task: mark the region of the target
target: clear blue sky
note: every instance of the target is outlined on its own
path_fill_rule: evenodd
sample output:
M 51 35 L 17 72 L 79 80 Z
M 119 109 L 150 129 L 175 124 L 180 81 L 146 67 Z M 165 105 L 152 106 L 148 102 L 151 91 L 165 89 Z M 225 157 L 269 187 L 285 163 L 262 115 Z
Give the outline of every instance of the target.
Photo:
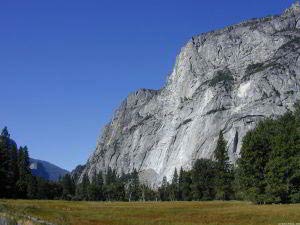
M 12 137 L 20 145 L 27 145 L 32 157 L 49 161 L 69 170 L 73 169 L 76 165 L 84 163 L 95 148 L 96 141 L 104 124 L 110 120 L 112 113 L 128 93 L 140 88 L 158 89 L 165 83 L 166 75 L 171 72 L 175 59 L 181 48 L 193 35 L 230 25 L 251 18 L 280 13 L 294 1 L 290 0 L 193 0 L 121 0 L 117 1 L 95 0 L 78 1 L 74 0 L 51 0 L 47 1 L 35 0 L 0 0 L 0 88 L 1 92 L 0 111 L 0 127 L 8 126 Z

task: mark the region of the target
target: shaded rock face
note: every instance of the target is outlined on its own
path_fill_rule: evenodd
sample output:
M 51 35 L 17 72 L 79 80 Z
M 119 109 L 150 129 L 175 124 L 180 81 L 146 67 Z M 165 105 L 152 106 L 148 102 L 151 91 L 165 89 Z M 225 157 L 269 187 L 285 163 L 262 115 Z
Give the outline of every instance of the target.
M 71 172 L 71 176 L 75 182 L 79 182 L 77 181 L 79 180 L 81 175 L 85 168 L 85 165 L 79 165 Z
M 30 158 L 30 168 L 33 175 L 38 176 L 47 180 L 54 181 L 58 181 L 60 177 L 62 177 L 68 173 L 70 172 L 57 166 L 46 161 Z
M 109 167 L 116 169 L 119 173 L 124 172 L 130 172 L 135 168 L 139 171 L 142 179 L 152 184 L 159 184 L 163 177 L 171 178 L 175 168 L 190 169 L 196 159 L 201 158 L 211 158 L 218 138 L 218 134 L 221 129 L 227 141 L 230 158 L 233 162 L 239 157 L 243 136 L 261 120 L 267 117 L 275 117 L 293 109 L 293 105 L 300 96 L 300 7 L 298 2 L 281 15 L 251 20 L 219 30 L 193 37 L 181 50 L 173 70 L 164 88 L 158 91 L 141 89 L 129 95 L 115 113 L 111 121 L 103 130 L 95 151 L 90 157 L 81 174 L 87 173 L 91 178 L 95 171 L 104 171 Z

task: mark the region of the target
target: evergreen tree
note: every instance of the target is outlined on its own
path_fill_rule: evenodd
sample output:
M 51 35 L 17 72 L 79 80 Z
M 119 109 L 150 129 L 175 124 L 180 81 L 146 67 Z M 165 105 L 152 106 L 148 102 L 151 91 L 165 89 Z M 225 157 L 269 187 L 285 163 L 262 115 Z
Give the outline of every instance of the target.
M 139 200 L 141 193 L 139 179 L 138 173 L 136 169 L 134 169 L 130 176 L 130 178 L 128 182 L 127 183 L 127 197 L 129 201 L 135 201 Z
M 87 190 L 88 194 L 88 200 L 97 201 L 104 200 L 103 187 L 103 176 L 101 171 L 98 175 L 95 170 L 95 172 L 93 176 L 92 181 L 89 185 Z
M 17 146 L 15 142 L 11 139 L 10 138 L 7 127 L 5 127 L 2 131 L 0 137 L 0 179 L 1 185 L 0 192 L 0 196 L 9 198 L 16 197 L 17 190 L 16 189 L 16 183 L 19 177 L 18 170 L 18 165 L 17 161 L 18 159 Z
M 47 184 L 47 197 L 48 199 L 52 199 L 56 200 L 57 199 L 61 199 L 62 194 L 63 190 L 62 185 L 61 186 L 60 182 L 54 182 L 48 181 Z
M 295 124 L 294 124 L 296 128 L 297 132 L 297 134 L 300 134 L 300 99 L 295 105 L 295 111 L 293 115 L 294 115 L 295 119 Z
M 112 168 L 108 168 L 107 172 L 105 176 L 105 180 L 103 188 L 103 192 L 106 200 L 109 201 L 121 201 L 125 200 L 126 191 L 125 190 L 125 185 L 123 181 L 124 178 L 117 176 L 117 175 L 116 171 L 111 169 Z
M 56 183 L 52 183 L 37 177 L 32 176 L 30 168 L 29 155 L 27 147 L 22 147 L 18 150 L 16 143 L 11 139 L 7 128 L 5 127 L 2 131 L 0 137 L 0 198 L 27 198 L 31 199 L 35 198 L 46 199 L 53 198 L 61 195 L 61 191 Z
M 141 197 L 143 201 L 153 201 L 157 200 L 157 195 L 156 191 L 153 190 L 148 186 L 144 184 L 142 184 L 141 186 L 140 184 L 141 193 Z
M 17 183 L 20 178 L 19 173 L 18 156 L 18 150 L 16 145 L 13 145 L 10 152 L 10 169 L 11 173 L 9 174 L 11 175 L 10 180 L 11 187 L 12 197 L 16 198 L 18 196 L 17 193 Z
M 255 129 L 247 133 L 243 140 L 241 152 L 241 157 L 238 162 L 238 178 L 241 190 L 245 198 L 259 204 L 266 203 L 281 203 L 300 202 L 300 143 L 299 118 L 300 106 L 296 104 L 294 113 L 288 112 L 277 119 L 268 119 L 259 123 Z
M 5 138 L 10 139 L 10 135 L 6 126 L 2 129 L 1 136 L 3 138 Z
M 63 189 L 62 194 L 62 198 L 66 200 L 71 200 L 75 193 L 75 185 L 74 181 L 71 176 L 70 174 L 67 174 L 62 177 L 60 183 L 61 181 L 62 189 Z
M 96 177 L 95 184 L 97 186 L 98 190 L 97 195 L 97 199 L 95 200 L 99 200 L 103 201 L 104 200 L 103 185 L 104 187 L 103 173 L 100 171 L 97 175 Z
M 183 200 L 182 193 L 184 180 L 183 179 L 183 171 L 184 173 L 182 166 L 180 169 L 178 181 L 178 190 L 179 188 L 178 193 L 178 199 L 179 201 Z
M 103 181 L 102 172 L 101 172 L 98 174 L 96 174 L 96 170 L 92 179 L 92 181 L 88 188 L 88 199 L 94 201 L 104 200 L 103 199 Z
M 89 179 L 87 174 L 84 174 L 82 179 L 81 183 L 77 185 L 76 192 L 77 197 L 81 200 L 88 200 L 88 190 L 90 183 Z
M 45 180 L 39 177 L 34 177 L 36 178 L 37 186 L 37 190 L 36 197 L 39 199 L 48 199 L 49 188 L 48 187 L 48 182 Z
M 28 150 L 26 146 L 24 147 L 20 147 L 19 150 L 18 162 L 19 172 L 19 179 L 16 184 L 18 192 L 18 197 L 21 198 L 25 198 L 27 197 L 27 193 L 28 183 L 30 179 L 31 173 L 29 166 L 29 159 Z
M 8 197 L 9 191 L 8 193 L 9 185 L 8 181 L 9 167 L 10 162 L 9 164 L 10 159 L 9 154 L 9 144 L 10 140 L 9 138 L 10 136 L 8 132 L 6 126 L 2 131 L 0 137 L 0 185 L 0 196 L 1 198 L 6 197 Z
M 165 201 L 169 200 L 168 189 L 168 184 L 167 179 L 164 175 L 162 182 L 162 183 L 159 189 L 158 190 L 160 198 L 161 201 Z
M 29 155 L 27 146 L 23 147 L 20 147 L 19 151 L 18 164 L 19 170 L 19 174 L 20 178 L 25 177 L 29 174 L 31 174 L 30 167 Z
M 275 131 L 276 132 L 277 128 L 271 119 L 268 119 L 259 123 L 254 131 L 249 131 L 243 139 L 243 142 L 240 155 L 242 157 L 238 160 L 239 180 L 244 197 L 247 199 L 257 203 L 265 203 L 267 198 L 266 193 L 267 182 L 266 181 L 266 166 L 269 160 L 270 154 L 272 150 L 271 145 L 271 138 Z
M 104 191 L 105 199 L 109 201 L 110 201 L 114 200 L 115 186 L 116 178 L 116 174 L 114 170 L 113 170 L 109 167 L 105 176 L 105 180 Z
M 215 197 L 215 186 L 216 168 L 214 161 L 207 159 L 198 159 L 194 164 L 191 172 L 192 178 L 192 183 L 191 188 L 192 196 L 193 200 L 213 200 Z
M 177 171 L 177 169 L 175 168 L 173 176 L 171 185 L 170 186 L 170 199 L 171 201 L 178 200 L 179 198 L 179 179 Z
M 118 201 L 124 201 L 125 199 L 125 187 L 123 181 L 122 183 L 120 179 L 117 179 L 116 183 L 114 184 L 114 188 L 115 192 L 114 193 L 113 200 Z
M 30 199 L 34 199 L 38 197 L 38 185 L 37 178 L 34 176 L 28 176 L 27 179 L 28 179 L 27 182 L 27 198 Z
M 192 182 L 191 175 L 191 171 L 182 171 L 182 177 L 181 192 L 181 196 L 182 200 L 187 201 L 193 200 L 192 199 L 191 188 Z
M 214 158 L 216 162 L 216 178 L 215 182 L 216 188 L 216 198 L 219 199 L 224 200 L 228 200 L 232 198 L 233 192 L 233 179 L 234 179 L 232 166 L 229 161 L 229 158 L 227 150 L 227 144 L 223 136 L 223 135 L 222 131 L 220 131 L 218 140 L 216 148 L 214 152 Z

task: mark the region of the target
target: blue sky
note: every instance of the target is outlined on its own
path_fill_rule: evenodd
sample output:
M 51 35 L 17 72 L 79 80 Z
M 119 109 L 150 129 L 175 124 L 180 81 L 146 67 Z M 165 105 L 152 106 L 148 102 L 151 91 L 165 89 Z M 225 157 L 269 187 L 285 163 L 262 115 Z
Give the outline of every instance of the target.
M 124 1 L 88 0 L 84 1 L 56 0 L 47 1 L 35 0 L 0 0 L 0 89 L 1 93 L 0 110 L 0 127 L 8 126 L 12 137 L 20 145 L 27 145 L 32 157 L 49 161 L 69 170 L 73 169 L 76 165 L 84 163 L 95 148 L 96 140 L 100 134 L 101 129 L 110 119 L 113 112 L 128 93 L 140 88 L 158 89 L 164 85 L 166 77 L 170 72 L 181 47 L 194 35 L 236 23 L 246 19 L 280 13 L 292 4 L 293 0 L 213 0 L 181 0 L 130 0 Z

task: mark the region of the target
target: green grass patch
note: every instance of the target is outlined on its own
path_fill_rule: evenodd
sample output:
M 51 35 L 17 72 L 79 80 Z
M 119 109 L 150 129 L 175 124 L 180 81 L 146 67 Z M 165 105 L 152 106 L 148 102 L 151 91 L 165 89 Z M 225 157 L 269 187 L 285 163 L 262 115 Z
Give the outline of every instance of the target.
M 231 201 L 229 202 L 216 201 L 202 202 L 105 202 L 78 202 L 56 201 L 20 200 L 0 200 L 0 204 L 6 207 L 16 213 L 21 213 L 58 224 L 83 225 L 81 224 L 90 225 L 161 225 L 208 225 L 255 225 L 278 225 L 278 223 L 295 223 L 300 222 L 300 204 L 286 205 L 256 205 L 246 202 Z

